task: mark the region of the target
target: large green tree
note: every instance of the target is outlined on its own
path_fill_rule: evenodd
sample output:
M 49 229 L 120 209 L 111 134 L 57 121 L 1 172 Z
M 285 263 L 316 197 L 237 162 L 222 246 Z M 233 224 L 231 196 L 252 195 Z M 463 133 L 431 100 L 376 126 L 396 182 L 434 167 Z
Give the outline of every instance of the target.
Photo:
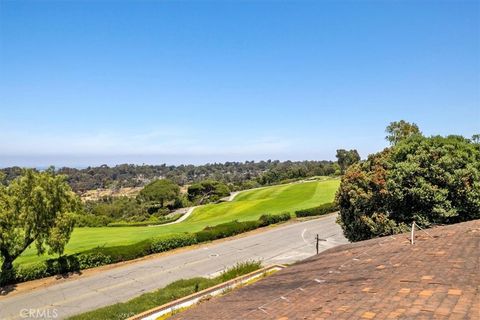
M 339 167 L 340 165 L 341 173 L 343 174 L 347 168 L 351 165 L 360 161 L 360 157 L 356 149 L 348 150 L 342 149 L 338 149 L 336 153 L 337 160 Z
M 2 276 L 7 276 L 12 269 L 14 260 L 19 256 L 31 245 L 35 245 L 38 254 L 43 254 L 48 248 L 48 253 L 62 254 L 74 227 L 74 213 L 79 207 L 79 202 L 77 197 L 66 182 L 64 176 L 55 174 L 54 168 L 41 172 L 29 169 L 24 170 L 22 175 L 8 184 L 0 184 L 0 255 L 2 262 Z
M 365 162 L 356 164 L 349 168 L 343 178 L 337 195 L 340 211 L 339 221 L 347 238 L 354 241 L 406 231 L 413 221 L 423 227 L 439 224 L 455 223 L 480 218 L 480 148 L 469 140 L 459 136 L 442 137 L 438 136 L 428 138 L 418 135 L 414 135 L 399 142 L 394 146 L 376 154 L 370 155 Z
M 166 179 L 160 179 L 152 182 L 148 184 L 141 190 L 139 194 L 139 198 L 144 201 L 153 202 L 153 203 L 158 202 L 163 209 L 165 202 L 176 200 L 175 199 L 179 196 L 180 190 L 179 186 L 170 180 Z
M 188 187 L 188 199 L 193 202 L 200 204 L 209 202 L 216 201 L 230 194 L 230 191 L 227 185 L 218 181 L 210 180 L 205 180 L 201 182 L 193 184 Z
M 414 123 L 410 123 L 403 120 L 392 122 L 386 128 L 387 137 L 386 135 L 385 139 L 392 145 L 396 144 L 402 140 L 407 138 L 413 135 L 420 135 L 422 134 L 418 126 Z

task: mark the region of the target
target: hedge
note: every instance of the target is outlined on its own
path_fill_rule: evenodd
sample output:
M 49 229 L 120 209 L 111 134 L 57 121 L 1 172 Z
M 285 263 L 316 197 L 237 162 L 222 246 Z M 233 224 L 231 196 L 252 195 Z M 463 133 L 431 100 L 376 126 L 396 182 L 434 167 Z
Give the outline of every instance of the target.
M 208 226 L 201 231 L 197 232 L 196 235 L 198 242 L 212 241 L 213 240 L 227 237 L 235 235 L 255 229 L 261 226 L 260 225 L 259 221 L 246 221 L 242 222 L 236 221 L 225 223 L 212 227 Z
M 258 220 L 252 221 L 234 221 L 217 225 L 212 227 L 208 226 L 199 232 L 179 234 L 148 239 L 129 245 L 106 247 L 99 247 L 71 255 L 67 255 L 34 264 L 16 267 L 13 273 L 8 275 L 0 274 L 0 284 L 9 284 L 27 281 L 60 274 L 66 274 L 72 272 L 79 272 L 80 270 L 138 258 L 154 253 L 158 253 L 203 242 L 210 241 L 235 235 L 261 227 L 289 220 L 291 217 L 289 213 L 284 213 L 277 215 L 262 215 Z
M 274 215 L 266 214 L 262 215 L 259 219 L 260 226 L 265 226 L 289 220 L 291 217 L 290 213 L 287 212 L 276 215 Z
M 315 216 L 323 215 L 337 211 L 338 211 L 338 206 L 337 204 L 332 202 L 333 203 L 327 203 L 316 207 L 305 209 L 295 211 L 295 215 L 298 217 L 302 217 Z
M 113 222 L 108 224 L 107 227 L 132 227 L 145 226 L 156 225 L 160 225 L 176 221 L 178 219 L 183 215 L 181 214 L 176 214 L 171 217 L 158 220 L 150 220 L 138 222 Z
M 283 214 L 275 215 L 265 214 L 260 217 L 259 220 L 253 221 L 243 221 L 245 222 L 234 221 L 222 224 L 212 227 L 208 227 L 208 226 L 201 231 L 196 233 L 196 235 L 198 242 L 210 241 L 235 235 L 259 228 L 265 226 L 289 220 L 291 217 L 289 213 L 281 213 Z

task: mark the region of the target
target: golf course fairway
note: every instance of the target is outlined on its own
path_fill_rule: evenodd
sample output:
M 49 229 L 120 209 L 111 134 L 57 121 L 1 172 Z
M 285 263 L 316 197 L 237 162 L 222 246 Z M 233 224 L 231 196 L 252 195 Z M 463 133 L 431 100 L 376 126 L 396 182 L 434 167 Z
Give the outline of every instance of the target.
M 122 227 L 85 227 L 75 228 L 70 240 L 65 249 L 65 254 L 70 254 L 101 246 L 115 246 L 135 243 L 148 238 L 177 233 L 196 232 L 207 226 L 212 226 L 235 220 L 241 221 L 258 219 L 262 214 L 275 214 L 285 212 L 292 212 L 296 210 L 314 207 L 324 203 L 332 202 L 340 183 L 336 178 L 331 180 L 316 181 L 288 184 L 243 191 L 236 196 L 233 201 L 206 205 L 196 208 L 187 219 L 177 224 L 160 226 Z M 37 256 L 34 248 L 30 247 L 15 261 L 15 265 L 32 263 L 54 257 L 47 255 Z

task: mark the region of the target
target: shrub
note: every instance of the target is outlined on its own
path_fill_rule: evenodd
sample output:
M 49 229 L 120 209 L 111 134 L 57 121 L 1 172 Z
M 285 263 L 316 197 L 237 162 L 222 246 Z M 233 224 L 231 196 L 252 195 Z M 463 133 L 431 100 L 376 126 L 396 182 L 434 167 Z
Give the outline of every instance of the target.
M 112 263 L 134 259 L 150 254 L 150 238 L 142 241 L 128 245 L 107 247 L 100 247 L 89 250 L 84 252 L 83 254 L 98 254 L 100 258 L 102 254 L 106 257 L 109 257 Z
M 88 201 L 84 203 L 84 207 L 85 211 L 84 216 L 90 216 L 99 217 L 84 221 L 88 223 L 94 223 L 86 226 L 95 226 L 97 219 L 103 219 L 107 218 L 109 223 L 116 220 L 143 219 L 147 219 L 149 216 L 145 207 L 139 203 L 136 199 L 123 196 L 124 197 L 107 197 L 100 199 L 97 201 Z
M 105 216 L 101 216 L 90 214 L 77 214 L 75 217 L 75 226 L 78 227 L 100 227 L 108 225 L 109 223 L 113 221 L 113 218 L 112 218 Z
M 323 215 L 337 211 L 338 211 L 338 205 L 335 203 L 327 203 L 316 207 L 305 209 L 303 209 L 295 211 L 296 216 L 298 217 L 302 217 L 315 216 Z
M 104 254 L 104 253 L 100 252 L 96 252 L 92 250 L 92 251 L 75 255 L 73 255 L 77 258 L 80 268 L 80 269 L 84 269 L 94 267 L 100 266 L 112 263 L 113 262 L 111 257 Z
M 154 238 L 150 240 L 150 253 L 157 253 L 167 251 L 173 249 L 187 246 L 195 244 L 198 242 L 197 237 L 193 234 L 186 233 L 182 234 L 174 235 L 162 238 Z
M 423 228 L 436 224 L 450 224 L 480 218 L 480 145 L 460 136 L 436 137 L 425 137 L 414 135 L 377 154 L 370 155 L 366 161 L 350 167 L 343 178 L 336 197 L 340 207 L 339 222 L 347 238 L 352 241 L 357 241 L 402 232 L 414 221 Z
M 45 263 L 37 263 L 26 266 L 22 266 L 17 268 L 16 267 L 12 275 L 3 283 L 6 284 L 33 280 L 53 275 L 48 273 Z
M 291 214 L 287 212 L 276 215 L 264 214 L 259 219 L 259 223 L 261 227 L 266 226 L 277 223 L 290 220 L 291 218 Z
M 289 220 L 291 217 L 289 213 L 283 213 L 278 215 L 272 215 L 266 214 L 261 216 L 259 220 L 253 221 L 242 221 L 244 222 L 234 221 L 230 222 L 221 224 L 213 227 L 208 226 L 201 231 L 197 232 L 196 234 L 198 242 L 210 241 L 235 235 L 249 231 L 261 227 L 280 222 Z
M 259 221 L 246 221 L 242 222 L 236 221 L 224 223 L 212 227 L 208 226 L 201 231 L 197 232 L 196 234 L 198 242 L 212 241 L 213 240 L 228 237 L 258 228 L 260 225 Z
M 68 255 L 66 256 L 62 256 L 56 259 L 50 259 L 45 262 L 45 273 L 49 275 L 62 274 L 69 272 L 80 271 L 81 267 L 78 257 L 75 255 Z

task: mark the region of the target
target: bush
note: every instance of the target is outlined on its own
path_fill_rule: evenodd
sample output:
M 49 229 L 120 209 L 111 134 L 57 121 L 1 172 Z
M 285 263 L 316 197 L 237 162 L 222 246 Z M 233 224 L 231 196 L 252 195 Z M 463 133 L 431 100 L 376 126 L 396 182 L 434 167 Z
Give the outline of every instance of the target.
M 246 221 L 242 222 L 236 221 L 225 223 L 212 227 L 208 226 L 201 231 L 197 232 L 196 235 L 198 242 L 212 241 L 213 240 L 227 237 L 235 235 L 258 228 L 260 225 L 259 221 Z
M 352 241 L 356 241 L 393 234 L 407 230 L 409 225 L 414 221 L 423 228 L 429 227 L 433 224 L 451 224 L 480 218 L 480 145 L 460 136 L 434 137 L 429 138 L 416 135 L 399 142 L 390 148 L 376 154 L 370 155 L 366 161 L 350 167 L 343 178 L 336 197 L 340 207 L 339 222 L 347 238 Z
M 264 214 L 259 219 L 259 223 L 261 227 L 266 226 L 277 223 L 290 220 L 291 218 L 291 214 L 287 212 L 276 215 Z
M 5 279 L 3 283 L 6 284 L 28 281 L 50 276 L 54 274 L 47 273 L 47 268 L 45 263 L 37 263 L 26 266 L 22 266 L 14 270 L 8 279 Z
M 109 222 L 121 220 L 129 220 L 134 219 L 139 220 L 144 219 L 148 219 L 150 215 L 147 212 L 146 208 L 134 198 L 124 197 L 108 197 L 97 200 L 99 201 L 88 201 L 84 203 L 85 216 L 91 216 L 100 217 L 97 219 L 103 219 L 108 218 Z M 95 226 L 97 217 L 84 221 L 86 222 L 91 222 L 94 224 L 86 226 Z
M 198 242 L 196 235 L 194 234 L 185 233 L 185 234 L 174 235 L 162 238 L 154 238 L 150 240 L 150 253 L 157 253 L 166 251 L 195 244 Z
M 68 255 L 66 256 L 62 256 L 56 259 L 50 259 L 45 262 L 45 273 L 50 275 L 59 274 L 63 274 L 69 272 L 79 271 L 81 268 L 80 262 L 77 256 L 73 255 Z
M 253 221 L 242 221 L 244 222 L 234 221 L 230 222 L 211 227 L 209 226 L 198 232 L 196 234 L 198 242 L 210 241 L 235 235 L 249 231 L 261 227 L 280 222 L 289 220 L 291 217 L 289 213 L 283 213 L 278 215 L 272 215 L 266 214 L 261 216 L 259 220 Z
M 99 216 L 91 214 L 77 214 L 75 217 L 75 226 L 78 227 L 100 227 L 107 226 L 111 221 L 112 223 L 113 219 L 109 217 L 105 216 Z
M 302 217 L 315 216 L 323 215 L 337 211 L 338 211 L 338 205 L 335 203 L 326 203 L 326 204 L 319 205 L 321 206 L 305 209 L 303 209 L 295 211 L 295 215 L 298 217 Z
M 22 266 L 15 268 L 14 277 L 5 283 L 9 283 L 28 281 L 50 276 L 72 272 L 77 272 L 85 268 L 110 263 L 107 261 L 103 260 L 101 264 L 84 266 L 85 265 L 81 259 L 82 255 L 68 255 L 53 259 L 49 259 L 40 263 L 30 264 L 26 266 Z
M 92 250 L 91 252 L 74 255 L 77 259 L 80 267 L 80 269 L 84 269 L 94 267 L 105 265 L 112 263 L 113 261 L 111 257 L 101 252 L 95 251 Z M 67 272 L 71 272 L 64 269 L 63 273 Z
M 81 255 L 88 255 L 91 257 L 98 257 L 101 261 L 103 255 L 106 260 L 110 260 L 109 264 L 110 263 L 114 263 L 122 261 L 130 260 L 150 254 L 150 239 L 148 239 L 132 244 L 128 245 L 107 247 L 98 247 L 81 253 Z

